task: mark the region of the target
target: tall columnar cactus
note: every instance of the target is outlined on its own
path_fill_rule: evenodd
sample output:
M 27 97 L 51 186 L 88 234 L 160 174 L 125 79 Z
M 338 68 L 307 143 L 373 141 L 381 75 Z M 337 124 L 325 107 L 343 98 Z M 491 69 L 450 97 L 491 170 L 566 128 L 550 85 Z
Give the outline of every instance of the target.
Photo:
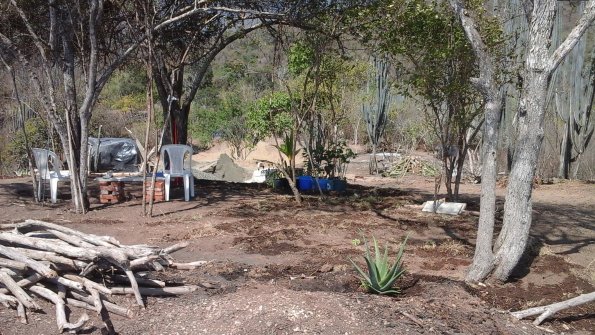
M 593 134 L 594 128 L 591 118 L 594 99 L 595 71 L 595 52 L 591 49 L 587 49 L 588 31 L 579 41 L 554 76 L 553 106 L 558 116 L 564 123 L 564 133 L 560 147 L 559 166 L 558 174 L 560 178 L 576 178 L 581 157 L 588 145 Z M 554 37 L 562 35 L 562 15 L 558 15 L 557 25 L 554 29 Z M 584 3 L 580 3 L 577 7 L 578 12 L 583 12 Z M 569 168 L 574 161 L 574 172 Z
M 374 172 L 378 173 L 378 166 L 376 156 L 377 147 L 384 132 L 388 117 L 389 107 L 391 103 L 390 87 L 388 83 L 388 65 L 387 61 L 375 59 L 374 62 L 375 68 L 375 72 L 373 84 L 371 83 L 373 79 L 369 79 L 367 87 L 367 92 L 373 91 L 373 98 L 371 102 L 364 102 L 362 105 L 362 111 L 364 119 L 366 123 L 368 136 L 372 147 L 372 156 L 370 160 L 370 173 Z

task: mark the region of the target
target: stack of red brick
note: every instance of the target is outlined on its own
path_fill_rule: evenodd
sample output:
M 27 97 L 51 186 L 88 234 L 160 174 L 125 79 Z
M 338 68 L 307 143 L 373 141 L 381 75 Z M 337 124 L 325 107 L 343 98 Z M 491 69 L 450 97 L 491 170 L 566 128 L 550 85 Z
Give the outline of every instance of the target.
M 164 180 L 156 180 L 155 183 L 154 202 L 158 202 L 166 200 L 165 199 Z M 152 180 L 148 179 L 145 181 L 146 185 L 146 195 L 145 200 L 146 198 L 148 203 L 151 195 L 151 181 Z
M 99 183 L 100 189 L 100 203 L 117 203 L 121 202 L 125 200 L 124 187 L 124 183 L 115 181 L 102 181 Z

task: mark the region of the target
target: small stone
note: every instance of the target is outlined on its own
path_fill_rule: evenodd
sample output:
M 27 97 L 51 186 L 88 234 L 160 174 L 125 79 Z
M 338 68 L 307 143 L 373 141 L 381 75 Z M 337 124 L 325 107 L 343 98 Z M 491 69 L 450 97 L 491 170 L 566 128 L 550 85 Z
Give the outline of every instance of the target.
M 319 272 L 324 273 L 333 271 L 333 266 L 327 263 L 328 264 L 324 264 L 319 270 Z

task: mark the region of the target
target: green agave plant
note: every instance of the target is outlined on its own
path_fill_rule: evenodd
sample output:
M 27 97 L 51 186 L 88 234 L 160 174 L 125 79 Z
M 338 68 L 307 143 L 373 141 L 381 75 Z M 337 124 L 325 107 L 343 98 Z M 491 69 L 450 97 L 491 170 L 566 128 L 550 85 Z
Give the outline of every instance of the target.
M 364 237 L 364 242 L 366 250 L 364 257 L 368 269 L 368 273 L 364 272 L 352 259 L 349 259 L 359 274 L 363 286 L 373 293 L 382 294 L 392 294 L 401 293 L 398 288 L 393 288 L 396 281 L 404 274 L 405 270 L 403 264 L 402 258 L 407 240 L 409 236 L 407 236 L 400 247 L 394 263 L 390 266 L 388 254 L 388 245 L 385 246 L 384 253 L 382 253 L 375 238 L 373 236 L 374 246 L 374 258 L 371 256 L 369 247 L 366 239 Z

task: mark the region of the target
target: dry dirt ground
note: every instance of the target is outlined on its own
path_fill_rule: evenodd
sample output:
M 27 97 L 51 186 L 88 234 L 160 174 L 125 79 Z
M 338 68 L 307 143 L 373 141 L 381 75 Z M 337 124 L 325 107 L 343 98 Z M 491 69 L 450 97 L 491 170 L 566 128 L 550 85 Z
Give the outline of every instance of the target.
M 91 233 L 114 236 L 124 243 L 145 243 L 163 246 L 187 240 L 189 247 L 173 255 L 181 261 L 209 260 L 208 265 L 192 271 L 169 271 L 151 275 L 173 283 L 201 284 L 203 290 L 175 298 L 147 298 L 147 310 L 138 310 L 132 320 L 112 315 L 113 326 L 121 334 L 510 334 L 540 334 L 550 332 L 572 334 L 591 334 L 595 329 L 595 303 L 564 311 L 538 329 L 528 321 L 518 321 L 509 316 L 509 311 L 563 300 L 595 289 L 595 184 L 575 182 L 538 186 L 534 193 L 534 218 L 531 247 L 511 283 L 472 287 L 462 281 L 473 254 L 477 223 L 479 185 L 464 184 L 461 191 L 470 211 L 460 216 L 446 216 L 421 213 L 419 205 L 432 197 L 433 179 L 416 176 L 393 179 L 366 176 L 352 180 L 345 195 L 307 196 L 303 206 L 297 206 L 290 195 L 273 192 L 265 186 L 197 181 L 197 197 L 189 202 L 178 200 L 156 204 L 153 218 L 141 217 L 140 187 L 129 187 L 129 201 L 113 205 L 92 204 L 92 211 L 85 215 L 70 213 L 68 187 L 61 185 L 62 201 L 55 205 L 33 204 L 29 179 L 0 179 L 0 223 L 11 223 L 30 218 L 46 220 Z M 363 247 L 354 240 L 373 236 L 394 248 L 410 233 L 405 259 L 407 274 L 399 283 L 403 294 L 391 297 L 366 294 L 362 289 L 348 258 L 361 262 Z M 56 334 L 53 308 L 43 304 L 46 313 L 31 314 L 29 325 L 18 324 L 15 311 L 0 307 L 0 334 Z M 93 315 L 87 334 L 102 334 L 104 330 L 100 320 Z M 134 297 L 115 297 L 118 304 L 134 306 Z M 82 311 L 73 308 L 71 317 L 77 317 Z M 97 185 L 92 184 L 91 191 L 97 193 Z

